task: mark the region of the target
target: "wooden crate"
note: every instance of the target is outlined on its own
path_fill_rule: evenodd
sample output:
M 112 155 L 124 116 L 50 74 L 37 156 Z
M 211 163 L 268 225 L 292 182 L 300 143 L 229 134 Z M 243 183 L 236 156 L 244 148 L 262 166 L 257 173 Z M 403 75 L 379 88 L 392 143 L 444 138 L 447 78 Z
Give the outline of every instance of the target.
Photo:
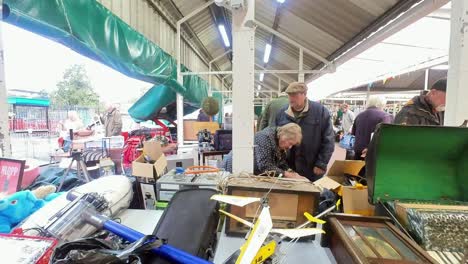
M 320 193 L 319 189 L 310 182 L 298 181 L 286 179 L 281 179 L 275 184 L 271 182 L 260 181 L 266 177 L 261 177 L 240 178 L 236 178 L 228 184 L 227 193 L 230 195 L 249 197 L 263 197 L 271 188 L 271 192 L 267 196 L 274 228 L 293 228 L 298 226 L 307 221 L 303 214 L 308 212 L 314 215 L 317 210 Z M 228 212 L 252 222 L 257 217 L 261 210 L 260 203 L 253 203 L 244 207 L 228 206 Z M 233 236 L 243 236 L 248 232 L 249 228 L 242 224 L 227 217 L 226 228 L 226 234 Z

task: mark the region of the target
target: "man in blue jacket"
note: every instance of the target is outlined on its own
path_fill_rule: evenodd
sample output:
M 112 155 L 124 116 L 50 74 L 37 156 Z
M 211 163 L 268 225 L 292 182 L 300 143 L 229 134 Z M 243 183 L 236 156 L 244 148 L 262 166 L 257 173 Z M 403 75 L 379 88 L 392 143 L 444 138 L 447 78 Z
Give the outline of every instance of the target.
M 289 105 L 282 108 L 277 114 L 276 121 L 276 126 L 282 126 L 288 123 L 296 123 L 302 128 L 303 139 L 300 146 L 294 147 L 290 150 L 289 161 L 290 165 L 299 175 L 307 177 L 311 181 L 317 180 L 325 174 L 328 163 L 334 150 L 334 135 L 330 113 L 323 105 L 307 99 L 307 87 L 304 83 L 292 82 L 286 90 L 289 100 Z

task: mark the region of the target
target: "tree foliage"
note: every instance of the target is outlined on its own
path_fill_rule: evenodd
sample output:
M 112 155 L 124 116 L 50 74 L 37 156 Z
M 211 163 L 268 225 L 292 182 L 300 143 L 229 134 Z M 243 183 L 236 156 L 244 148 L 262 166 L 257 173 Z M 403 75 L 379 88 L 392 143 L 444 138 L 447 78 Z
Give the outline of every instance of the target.
M 97 108 L 99 104 L 99 96 L 94 90 L 87 75 L 84 65 L 73 65 L 64 71 L 63 79 L 57 83 L 57 89 L 51 93 L 51 99 L 53 106 L 60 107 L 66 107 L 79 106 L 86 107 Z

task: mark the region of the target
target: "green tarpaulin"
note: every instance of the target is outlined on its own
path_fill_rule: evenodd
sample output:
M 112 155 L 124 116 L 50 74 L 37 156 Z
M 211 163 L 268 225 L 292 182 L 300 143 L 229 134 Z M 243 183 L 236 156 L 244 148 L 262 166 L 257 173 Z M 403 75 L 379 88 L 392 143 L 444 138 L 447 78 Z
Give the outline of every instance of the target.
M 103 6 L 96 1 L 84 0 L 5 0 L 2 2 L 10 7 L 10 15 L 3 19 L 7 22 L 33 32 L 69 47 L 77 52 L 111 67 L 116 70 L 130 77 L 155 84 L 156 85 L 129 110 L 129 114 L 137 121 L 152 119 L 161 108 L 176 100 L 175 92 L 181 93 L 186 101 L 197 108 L 207 95 L 208 85 L 206 81 L 197 76 L 184 76 L 183 86 L 176 82 L 176 60 L 141 34 L 133 29 Z M 187 67 L 183 66 L 181 71 L 187 71 Z

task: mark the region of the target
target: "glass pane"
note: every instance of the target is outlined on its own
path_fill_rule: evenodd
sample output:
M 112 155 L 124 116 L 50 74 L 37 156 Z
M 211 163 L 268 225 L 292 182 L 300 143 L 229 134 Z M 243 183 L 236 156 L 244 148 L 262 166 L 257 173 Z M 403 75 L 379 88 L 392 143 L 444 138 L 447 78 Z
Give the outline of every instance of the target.
M 374 228 L 359 226 L 354 227 L 363 234 L 371 245 L 382 257 L 382 258 L 389 259 L 401 260 L 402 258 L 394 248 L 387 242 L 384 239 Z
M 367 245 L 363 240 L 356 232 L 351 225 L 344 225 L 345 230 L 349 237 L 353 240 L 355 244 L 361 251 L 366 257 L 370 257 L 375 258 L 377 257 L 374 253 Z
M 406 259 L 418 262 L 422 262 L 422 260 L 409 248 L 399 239 L 389 230 L 386 228 L 378 228 L 378 229 L 392 245 L 398 249 L 399 251 Z

